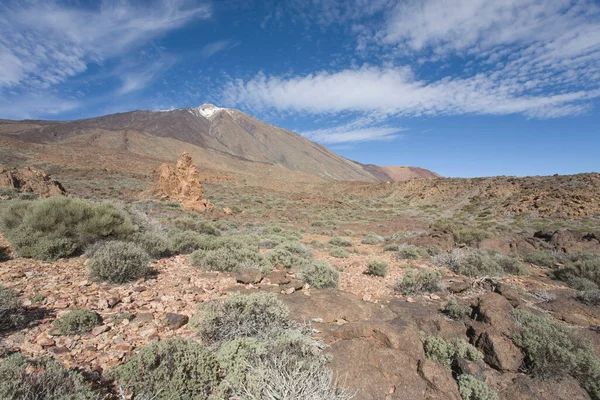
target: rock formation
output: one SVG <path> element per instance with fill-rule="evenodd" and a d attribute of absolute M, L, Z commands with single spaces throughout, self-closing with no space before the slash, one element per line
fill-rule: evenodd
<path fill-rule="evenodd" d="M 178 201 L 184 209 L 200 211 L 213 208 L 213 206 L 208 200 L 204 198 L 200 178 L 198 171 L 194 165 L 191 156 L 187 153 L 183 153 L 174 168 L 171 164 L 164 164 L 159 167 L 157 172 L 159 176 L 158 191 L 160 195 L 172 200 Z"/>
<path fill-rule="evenodd" d="M 30 167 L 26 167 L 19 169 L 14 168 L 10 169 L 0 165 L 0 189 L 14 189 L 28 192 L 32 192 L 41 197 L 47 197 L 59 195 L 64 195 L 65 191 L 61 184 L 57 181 L 52 179 L 45 171 Z"/>

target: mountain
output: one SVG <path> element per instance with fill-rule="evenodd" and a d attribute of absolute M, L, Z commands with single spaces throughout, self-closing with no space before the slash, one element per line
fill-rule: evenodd
<path fill-rule="evenodd" d="M 235 109 L 220 108 L 210 104 L 205 104 L 200 107 L 162 111 L 133 111 L 74 121 L 16 121 L 0 120 L 0 139 L 3 145 L 28 149 L 20 152 L 26 156 L 36 152 L 46 162 L 90 167 L 104 161 L 107 168 L 128 168 L 125 161 L 130 160 L 132 165 L 130 169 L 137 170 L 148 165 L 166 161 L 173 161 L 184 151 L 190 153 L 199 167 L 234 175 L 253 182 L 269 179 L 292 182 L 326 181 L 331 180 L 378 182 L 410 179 L 414 177 L 433 177 L 438 176 L 430 171 L 411 167 L 380 167 L 362 164 L 342 157 L 326 148 L 290 131 L 263 122 Z M 0 164 L 4 161 L 0 152 Z"/>

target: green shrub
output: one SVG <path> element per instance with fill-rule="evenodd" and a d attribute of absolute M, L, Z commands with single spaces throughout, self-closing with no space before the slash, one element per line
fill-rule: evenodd
<path fill-rule="evenodd" d="M 397 244 L 387 244 L 383 246 L 383 251 L 398 251 L 400 248 L 401 247 Z"/>
<path fill-rule="evenodd" d="M 348 251 L 343 248 L 339 247 L 334 247 L 329 250 L 329 254 L 331 257 L 340 258 L 347 258 L 351 255 Z"/>
<path fill-rule="evenodd" d="M 396 282 L 394 289 L 404 295 L 412 295 L 435 292 L 442 290 L 441 281 L 441 274 L 437 271 L 421 270 L 418 275 L 415 275 L 415 270 L 409 269 L 404 275 L 402 279 Z"/>
<path fill-rule="evenodd" d="M 188 217 L 184 218 L 179 218 L 171 222 L 171 226 L 175 229 L 183 231 L 193 231 L 202 234 L 214 235 L 216 236 L 220 235 L 219 230 L 211 223 L 205 220 L 200 218 L 195 218 Z"/>
<path fill-rule="evenodd" d="M 455 242 L 472 246 L 477 246 L 481 241 L 490 237 L 490 235 L 487 231 L 480 229 L 465 227 L 459 228 L 452 231 Z"/>
<path fill-rule="evenodd" d="M 13 290 L 0 285 L 0 332 L 10 329 L 18 325 L 23 320 L 23 316 L 25 312 L 25 308 L 21 304 L 19 297 L 19 293 Z"/>
<path fill-rule="evenodd" d="M 208 271 L 235 272 L 243 269 L 254 268 L 260 268 L 263 264 L 263 256 L 257 251 L 248 247 L 241 247 L 236 249 L 221 248 L 214 250 L 197 250 L 191 254 L 190 259 L 191 266 L 192 265 Z"/>
<path fill-rule="evenodd" d="M 78 199 L 62 197 L 53 197 L 47 199 L 31 201 L 19 201 L 11 202 L 0 218 L 0 226 L 6 237 L 11 243 L 16 252 L 23 257 L 52 260 L 62 257 L 67 257 L 82 250 L 88 245 L 102 239 L 113 238 L 126 238 L 135 231 L 135 227 L 126 211 L 112 203 L 94 203 Z"/>
<path fill-rule="evenodd" d="M 30 360 L 19 354 L 13 354 L 0 361 L 0 399 L 29 400 L 97 400 L 101 397 L 91 390 L 79 374 L 64 367 L 53 359 L 44 359 Z"/>
<path fill-rule="evenodd" d="M 208 243 L 212 241 L 212 238 L 207 235 L 203 235 L 193 231 L 185 231 L 175 230 L 169 232 L 169 242 L 170 252 L 173 254 L 189 254 L 196 250 L 200 249 Z"/>
<path fill-rule="evenodd" d="M 463 374 L 458 377 L 459 390 L 462 400 L 499 400 L 497 393 L 489 388 L 485 382 L 479 380 L 472 376 L 467 374 Z"/>
<path fill-rule="evenodd" d="M 454 339 L 451 341 L 447 341 L 440 337 L 436 336 L 430 336 L 423 339 L 423 347 L 427 358 L 440 363 L 448 368 L 452 365 L 452 362 L 459 358 L 465 359 L 471 361 L 478 361 L 483 359 L 483 354 L 473 346 L 462 339 Z"/>
<path fill-rule="evenodd" d="M 513 340 L 522 350 L 525 356 L 524 366 L 533 376 L 546 377 L 570 375 L 577 379 L 593 399 L 600 399 L 600 360 L 596 357 L 591 345 L 576 334 L 573 329 L 563 323 L 555 322 L 547 318 L 537 316 L 524 310 L 513 310 L 518 330 Z"/>
<path fill-rule="evenodd" d="M 337 270 L 329 265 L 326 261 L 319 260 L 315 260 L 307 266 L 302 269 L 301 274 L 301 278 L 304 282 L 317 289 L 333 288 L 337 288 L 339 283 L 339 274 Z"/>
<path fill-rule="evenodd" d="M 266 254 L 265 257 L 269 264 L 273 266 L 278 264 L 288 269 L 291 268 L 302 268 L 310 263 L 313 257 L 311 251 L 304 245 L 296 241 L 286 241 L 279 245 L 272 251 Z"/>
<path fill-rule="evenodd" d="M 88 265 L 89 273 L 92 278 L 113 283 L 124 283 L 148 276 L 151 271 L 148 265 L 149 258 L 146 252 L 133 243 L 114 241 L 109 241 L 100 246 L 93 254 L 88 261 Z"/>
<path fill-rule="evenodd" d="M 93 328 L 101 323 L 100 317 L 97 313 L 86 310 L 73 310 L 53 322 L 53 326 L 58 330 L 61 335 L 65 335 L 85 333 L 91 331 Z"/>
<path fill-rule="evenodd" d="M 457 320 L 459 320 L 470 316 L 472 312 L 472 308 L 466 305 L 462 305 L 458 303 L 452 298 L 446 305 L 442 311 L 451 318 Z"/>
<path fill-rule="evenodd" d="M 555 258 L 549 252 L 538 250 L 539 251 L 528 252 L 524 257 L 525 262 L 533 264 L 537 266 L 546 267 L 553 267 L 555 263 Z"/>
<path fill-rule="evenodd" d="M 581 291 L 577 294 L 577 298 L 582 302 L 588 305 L 595 306 L 600 306 L 600 289 L 596 289 L 594 290 Z"/>
<path fill-rule="evenodd" d="M 364 237 L 361 241 L 362 244 L 373 245 L 379 244 L 384 242 L 384 238 L 382 236 L 374 234 L 375 233 L 370 233 Z"/>
<path fill-rule="evenodd" d="M 354 243 L 350 240 L 345 238 L 338 237 L 334 237 L 327 241 L 328 245 L 334 246 L 345 247 L 352 247 Z"/>
<path fill-rule="evenodd" d="M 175 337 L 152 344 L 144 348 L 136 354 L 127 362 L 109 371 L 108 376 L 116 381 L 122 387 L 131 391 L 135 399 L 151 399 L 160 400 L 183 399 L 207 399 L 218 385 L 221 379 L 219 364 L 215 355 L 205 348 L 192 340 Z"/>
<path fill-rule="evenodd" d="M 367 267 L 367 274 L 375 276 L 384 277 L 387 275 L 388 267 L 388 263 L 384 261 L 380 261 L 372 260 L 368 262 Z"/>
<path fill-rule="evenodd" d="M 147 232 L 133 234 L 130 240 L 144 250 L 151 258 L 158 259 L 171 256 L 171 246 L 168 237 L 160 232 L 152 231 L 145 231 Z"/>
<path fill-rule="evenodd" d="M 506 273 L 519 274 L 523 274 L 525 271 L 518 261 L 511 258 L 503 256 L 499 254 L 472 248 L 465 248 L 461 249 L 455 249 L 450 253 L 442 253 L 434 257 L 433 264 L 439 267 L 445 267 L 451 270 L 455 273 L 471 277 L 494 276 L 500 276 Z"/>
<path fill-rule="evenodd" d="M 556 270 L 554 274 L 556 278 L 560 279 L 566 282 L 574 278 L 584 278 L 600 286 L 600 255 L 586 255 L 583 259 L 567 262 L 563 268 Z"/>
<path fill-rule="evenodd" d="M 225 299 L 204 304 L 195 317 L 191 325 L 198 333 L 204 342 L 212 344 L 239 338 L 255 337 L 260 338 L 269 336 L 273 331 L 288 328 L 292 325 L 288 315 L 288 310 L 275 294 L 259 292 L 246 295 L 233 293 Z"/>
<path fill-rule="evenodd" d="M 423 257 L 427 257 L 429 254 L 425 248 L 412 245 L 408 245 L 404 244 L 399 246 L 397 254 L 397 258 L 400 260 L 418 259 Z"/>

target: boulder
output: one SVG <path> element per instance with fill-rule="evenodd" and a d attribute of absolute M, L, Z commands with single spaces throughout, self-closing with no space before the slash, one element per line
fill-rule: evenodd
<path fill-rule="evenodd" d="M 522 364 L 524 357 L 520 350 L 514 344 L 510 339 L 494 332 L 484 331 L 477 338 L 475 345 L 484 355 L 484 361 L 493 368 L 502 371 L 510 371 L 514 372 L 518 371 Z"/>
<path fill-rule="evenodd" d="M 174 168 L 172 164 L 164 164 L 159 167 L 157 171 L 159 180 L 157 188 L 158 194 L 163 197 L 173 200 L 178 201 L 184 209 L 202 211 L 215 208 L 208 200 L 204 198 L 200 178 L 198 171 L 194 165 L 191 156 L 184 152 Z"/>
<path fill-rule="evenodd" d="M 503 296 L 497 293 L 489 293 L 477 299 L 478 300 L 475 310 L 476 319 L 485 323 L 491 326 L 500 334 L 509 337 L 511 337 L 514 332 L 515 326 L 512 314 L 513 307 L 509 301 Z"/>
<path fill-rule="evenodd" d="M 187 324 L 189 320 L 189 317 L 185 315 L 181 314 L 173 313 L 167 313 L 164 320 L 165 324 L 169 326 L 172 329 L 178 329 Z"/>
<path fill-rule="evenodd" d="M 41 197 L 49 197 L 59 195 L 65 195 L 65 190 L 59 182 L 51 178 L 45 171 L 31 167 L 27 167 L 19 169 L 8 169 L 0 164 L 0 189 L 14 189 L 26 192 L 31 192 Z"/>
<path fill-rule="evenodd" d="M 244 284 L 256 284 L 261 282 L 263 278 L 263 275 L 260 270 L 251 268 L 250 268 L 239 271 L 236 275 L 236 282 Z"/>

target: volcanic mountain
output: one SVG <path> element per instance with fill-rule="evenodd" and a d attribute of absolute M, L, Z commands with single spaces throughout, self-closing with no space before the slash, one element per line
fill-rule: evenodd
<path fill-rule="evenodd" d="M 137 111 L 113 114 L 95 118 L 71 121 L 40 121 L 34 120 L 18 121 L 0 120 L 0 143 L 4 149 L 10 149 L 10 154 L 0 150 L 0 164 L 10 164 L 10 158 L 31 158 L 53 164 L 68 165 L 72 167 L 122 169 L 139 172 L 150 166 L 166 161 L 173 161 L 184 151 L 191 154 L 197 166 L 208 170 L 237 176 L 254 183 L 269 179 L 291 182 L 304 182 L 333 180 L 374 182 L 404 180 L 416 177 L 438 177 L 436 173 L 411 167 L 382 167 L 362 164 L 342 157 L 326 148 L 290 131 L 260 121 L 238 110 L 218 107 L 211 104 L 205 104 L 200 107 L 162 111 Z"/>

